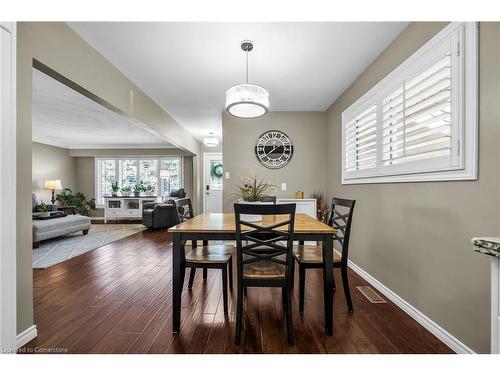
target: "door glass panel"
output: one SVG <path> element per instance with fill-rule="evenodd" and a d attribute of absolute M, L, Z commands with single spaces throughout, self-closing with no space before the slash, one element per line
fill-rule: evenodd
<path fill-rule="evenodd" d="M 211 160 L 210 163 L 210 189 L 213 190 L 222 190 L 223 186 L 223 168 L 222 161 L 220 160 Z"/>

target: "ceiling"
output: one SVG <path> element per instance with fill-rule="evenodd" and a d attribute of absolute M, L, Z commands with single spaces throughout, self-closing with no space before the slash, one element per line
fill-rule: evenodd
<path fill-rule="evenodd" d="M 38 70 L 33 68 L 32 137 L 33 141 L 37 142 L 70 149 L 99 148 L 172 148 L 173 146 L 158 136 L 97 103 Z"/>
<path fill-rule="evenodd" d="M 249 81 L 266 87 L 270 92 L 270 111 L 325 111 L 406 26 L 407 22 L 254 23 L 117 22 L 70 22 L 69 25 L 155 101 L 184 127 L 200 140 L 211 131 L 221 136 L 221 115 L 224 108 L 225 90 L 234 84 L 243 82 L 245 78 L 245 54 L 239 47 L 242 40 L 249 39 L 254 42 L 254 48 L 249 57 Z"/>

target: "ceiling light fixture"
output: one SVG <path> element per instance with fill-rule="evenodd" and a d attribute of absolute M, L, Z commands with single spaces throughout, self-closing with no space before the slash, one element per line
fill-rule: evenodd
<path fill-rule="evenodd" d="M 219 144 L 219 140 L 217 137 L 213 137 L 213 134 L 215 133 L 209 133 L 210 136 L 204 138 L 204 145 L 207 147 L 217 147 Z"/>
<path fill-rule="evenodd" d="M 225 108 L 226 112 L 235 117 L 242 118 L 255 118 L 263 116 L 268 112 L 269 104 L 269 92 L 264 87 L 254 84 L 248 83 L 248 54 L 253 48 L 253 42 L 246 40 L 241 43 L 241 49 L 246 52 L 246 83 L 237 84 L 229 88 L 226 92 L 226 104 Z"/>

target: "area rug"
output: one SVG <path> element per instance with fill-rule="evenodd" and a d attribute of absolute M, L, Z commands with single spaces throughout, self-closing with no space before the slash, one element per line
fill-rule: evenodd
<path fill-rule="evenodd" d="M 44 269 L 87 252 L 112 242 L 132 235 L 146 229 L 142 224 L 92 224 L 90 229 L 88 235 L 83 235 L 81 231 L 72 234 L 41 242 L 39 248 L 33 249 L 32 260 L 33 269 Z"/>

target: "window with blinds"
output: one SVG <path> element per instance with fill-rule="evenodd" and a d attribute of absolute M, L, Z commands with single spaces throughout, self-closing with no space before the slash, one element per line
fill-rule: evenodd
<path fill-rule="evenodd" d="M 445 156 L 449 158 L 451 154 L 451 52 L 447 51 L 443 56 L 412 78 L 404 81 L 402 85 L 383 100 L 382 121 L 382 162 L 385 166 Z"/>
<path fill-rule="evenodd" d="M 466 179 L 477 179 L 477 84 L 477 32 L 475 23 L 451 23 L 413 55 L 357 101 L 342 114 L 343 138 L 342 142 L 343 152 L 343 183 L 395 182 L 414 181 Z"/>
<path fill-rule="evenodd" d="M 375 104 L 370 106 L 346 124 L 345 143 L 345 169 L 350 172 L 374 168 L 376 167 L 377 137 L 377 107 Z"/>
<path fill-rule="evenodd" d="M 156 158 L 154 157 L 134 158 L 95 158 L 96 206 L 104 206 L 104 195 L 109 195 L 112 191 L 112 184 L 117 181 L 119 189 L 127 187 L 132 188 L 134 184 L 141 181 L 145 184 L 152 187 L 153 192 L 161 196 L 169 195 L 171 190 L 177 189 L 182 186 L 182 158 L 177 156 Z M 169 170 L 168 177 L 162 177 L 162 170 Z"/>

